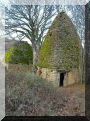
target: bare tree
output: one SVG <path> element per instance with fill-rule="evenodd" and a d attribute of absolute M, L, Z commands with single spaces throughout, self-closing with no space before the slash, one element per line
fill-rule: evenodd
<path fill-rule="evenodd" d="M 57 5 L 59 6 L 56 6 L 57 11 L 59 14 L 61 10 L 62 12 L 62 10 L 66 12 L 67 14 L 67 12 L 71 12 L 72 16 L 70 16 L 71 19 L 74 24 L 75 25 L 77 30 L 79 34 L 81 39 L 84 39 L 84 35 L 85 23 L 85 9 L 84 5 L 80 6 L 82 5 L 62 5 L 64 6 Z"/>
<path fill-rule="evenodd" d="M 56 12 L 53 5 L 47 5 L 43 6 L 37 5 L 23 5 L 25 6 L 19 5 L 12 5 L 10 9 L 6 8 L 5 11 L 6 16 L 5 20 L 5 24 L 6 34 L 11 35 L 16 32 L 17 33 L 21 35 L 19 36 L 23 38 L 25 37 L 29 39 L 32 45 L 33 51 L 33 64 L 34 66 L 37 62 L 38 57 L 38 53 L 44 39 L 45 34 L 47 31 L 52 22 L 52 19 Z"/>
<path fill-rule="evenodd" d="M 83 40 L 84 39 L 84 35 L 85 23 L 85 6 L 81 5 L 83 6 L 79 5 L 75 5 L 75 6 L 70 5 L 68 6 L 67 7 L 67 8 L 70 12 L 71 10 L 72 16 L 72 18 L 71 18 L 74 23 L 76 26 L 76 27 L 81 39 Z"/>

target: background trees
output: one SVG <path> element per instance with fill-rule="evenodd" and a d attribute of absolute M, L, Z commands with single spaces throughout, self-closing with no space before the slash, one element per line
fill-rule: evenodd
<path fill-rule="evenodd" d="M 33 56 L 32 47 L 26 42 L 19 42 L 15 43 L 13 47 L 12 47 L 6 52 L 6 56 L 5 59 L 6 63 L 17 64 L 32 64 L 33 62 Z"/>

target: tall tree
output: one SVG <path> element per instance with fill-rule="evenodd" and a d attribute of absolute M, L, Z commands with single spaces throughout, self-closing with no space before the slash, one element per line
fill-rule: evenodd
<path fill-rule="evenodd" d="M 45 34 L 47 31 L 52 22 L 52 19 L 56 12 L 53 5 L 47 5 L 43 6 L 37 5 L 12 5 L 10 9 L 6 8 L 5 11 L 6 15 L 5 22 L 6 35 L 7 34 L 11 35 L 16 32 L 17 33 L 23 38 L 24 37 L 28 38 L 30 41 L 32 45 L 33 51 L 33 64 L 34 66 L 37 62 L 38 57 L 38 53 L 44 39 Z"/>

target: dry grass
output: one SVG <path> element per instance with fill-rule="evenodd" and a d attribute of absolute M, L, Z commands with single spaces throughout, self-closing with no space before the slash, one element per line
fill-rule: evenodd
<path fill-rule="evenodd" d="M 32 71 L 24 70 L 26 68 L 23 64 L 22 69 L 23 68 L 24 71 L 23 72 L 21 68 L 21 71 L 18 70 L 18 65 L 16 65 L 17 67 L 14 66 L 10 67 L 8 71 L 6 71 L 6 115 L 13 116 L 65 116 L 84 115 L 84 100 L 84 86 L 82 85 L 77 85 L 66 88 L 59 88 L 53 87 L 53 85 L 45 80 L 32 73 L 30 72 Z M 74 102 L 74 106 L 73 104 Z"/>
<path fill-rule="evenodd" d="M 23 64 L 25 65 L 19 64 L 9 64 L 8 67 L 8 71 L 12 73 L 13 72 L 31 72 L 33 68 L 32 69 L 32 65 Z"/>

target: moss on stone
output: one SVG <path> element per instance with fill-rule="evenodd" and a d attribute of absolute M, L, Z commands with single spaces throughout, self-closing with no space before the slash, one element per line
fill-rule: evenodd
<path fill-rule="evenodd" d="M 43 43 L 43 44 L 40 51 L 39 62 L 39 66 L 45 68 L 54 68 L 62 70 L 71 70 L 73 68 L 77 68 L 79 67 L 80 59 L 80 49 L 81 45 L 80 44 L 80 40 L 75 28 L 69 17 L 63 12 L 59 14 L 56 18 L 52 24 L 52 25 L 49 30 L 44 42 Z"/>

